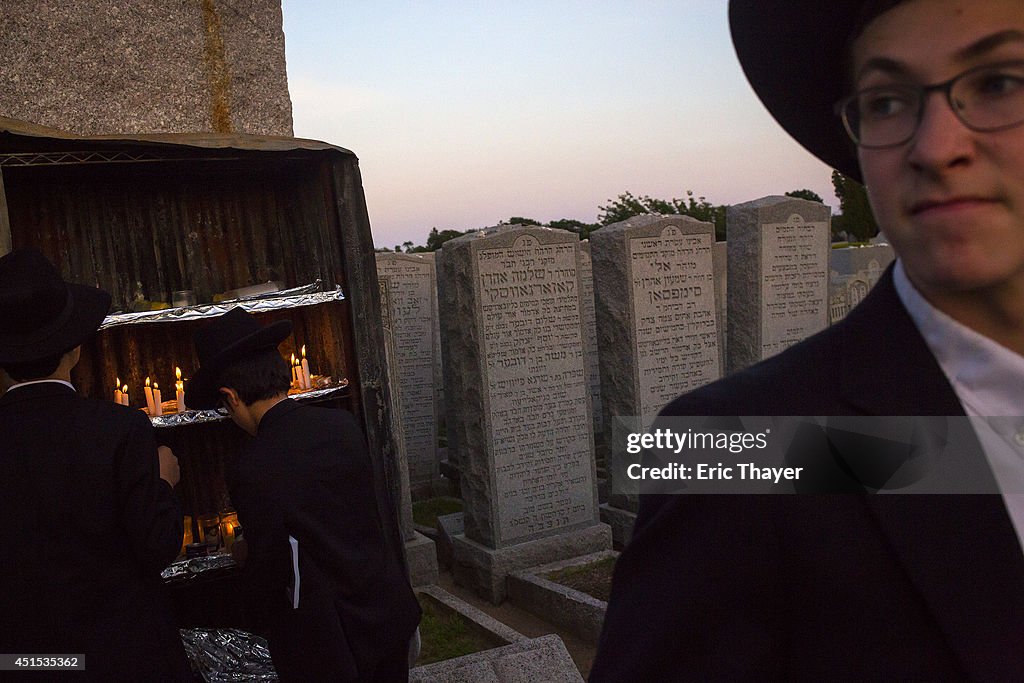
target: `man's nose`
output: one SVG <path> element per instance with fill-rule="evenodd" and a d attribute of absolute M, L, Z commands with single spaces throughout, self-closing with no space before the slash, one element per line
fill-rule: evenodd
<path fill-rule="evenodd" d="M 921 104 L 922 110 L 918 127 L 911 141 L 908 160 L 915 168 L 929 172 L 940 171 L 969 161 L 974 151 L 974 132 L 963 123 L 954 111 L 949 100 L 942 92 L 932 92 L 927 95 Z"/>

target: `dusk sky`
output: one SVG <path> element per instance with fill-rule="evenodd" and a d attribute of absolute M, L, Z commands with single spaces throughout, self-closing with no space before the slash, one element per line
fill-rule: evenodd
<path fill-rule="evenodd" d="M 599 206 L 623 192 L 668 199 L 692 190 L 715 204 L 731 204 L 807 187 L 836 207 L 829 169 L 788 137 L 763 108 L 742 75 L 728 36 L 726 0 L 692 0 L 461 2 L 342 2 L 283 0 L 288 75 L 296 136 L 328 141 L 358 154 L 375 245 L 392 247 L 407 240 L 423 245 L 431 228 L 464 230 L 489 226 L 517 215 L 544 221 L 565 218 L 596 222 Z"/>

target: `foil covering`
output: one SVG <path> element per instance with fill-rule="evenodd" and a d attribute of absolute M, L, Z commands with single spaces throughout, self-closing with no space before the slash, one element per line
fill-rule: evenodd
<path fill-rule="evenodd" d="M 188 410 L 182 413 L 167 414 L 150 418 L 154 427 L 175 427 L 185 425 L 196 424 L 228 420 L 229 417 L 214 410 Z M 290 394 L 289 398 L 301 401 L 324 398 L 336 393 L 341 393 L 349 384 L 348 379 L 343 379 L 338 382 L 321 388 Z"/>
<path fill-rule="evenodd" d="M 333 289 L 325 291 L 325 286 L 321 279 L 309 284 L 277 292 L 251 297 L 245 297 L 212 303 L 152 311 L 113 314 L 106 317 L 99 329 L 131 324 L 193 320 L 216 317 L 237 306 L 249 312 L 262 312 L 286 309 L 344 300 L 345 298 L 340 286 L 335 285 Z"/>
<path fill-rule="evenodd" d="M 203 572 L 235 566 L 237 564 L 229 554 L 216 554 L 208 556 L 179 560 L 172 563 L 160 573 L 163 580 L 176 582 L 188 580 L 194 578 Z"/>
<path fill-rule="evenodd" d="M 183 643 L 194 670 L 198 670 L 207 683 L 231 683 L 244 681 L 269 683 L 279 681 L 274 669 L 267 643 L 263 638 L 238 629 L 180 629 Z"/>

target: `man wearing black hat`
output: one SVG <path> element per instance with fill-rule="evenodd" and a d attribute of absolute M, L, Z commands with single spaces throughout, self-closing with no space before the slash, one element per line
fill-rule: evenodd
<path fill-rule="evenodd" d="M 74 680 L 115 681 L 188 681 L 192 679 L 181 641 L 161 591 L 160 571 L 178 554 L 182 541 L 182 513 L 171 488 L 178 482 L 177 462 L 169 449 L 157 449 L 152 426 L 142 413 L 107 401 L 78 397 L 69 375 L 79 359 L 80 344 L 99 327 L 109 308 L 110 296 L 102 290 L 64 282 L 56 269 L 37 250 L 21 249 L 0 258 L 0 383 L 8 388 L 0 399 L 0 546 L 4 551 L 0 572 L 0 653 L 32 655 L 84 655 L 85 671 L 66 674 Z"/>
<path fill-rule="evenodd" d="M 234 308 L 196 333 L 195 341 L 200 367 L 189 384 L 186 399 L 190 407 L 210 409 L 221 405 L 239 427 L 255 437 L 238 459 L 229 477 L 229 492 L 244 532 L 249 604 L 268 640 L 274 665 L 282 681 L 407 681 L 409 645 L 421 613 L 407 578 L 395 518 L 381 470 L 372 460 L 356 420 L 349 411 L 305 406 L 287 398 L 291 370 L 276 348 L 291 332 L 290 321 L 279 321 L 264 327 L 241 308 Z"/>
<path fill-rule="evenodd" d="M 813 154 L 849 176 L 864 179 L 877 221 L 899 257 L 865 300 L 840 323 L 765 362 L 679 398 L 662 412 L 667 416 L 947 416 L 971 421 L 970 445 L 951 457 L 967 459 L 974 452 L 997 493 L 977 495 L 880 495 L 680 496 L 643 498 L 631 543 L 620 557 L 592 681 L 634 681 L 707 679 L 1016 680 L 1024 669 L 1024 417 L 1024 62 L 1024 3 L 1010 0 L 731 0 L 730 21 L 736 51 L 753 88 L 781 125 Z"/>

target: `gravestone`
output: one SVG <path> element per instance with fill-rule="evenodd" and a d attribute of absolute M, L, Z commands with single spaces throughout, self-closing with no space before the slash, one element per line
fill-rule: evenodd
<path fill-rule="evenodd" d="M 867 295 L 877 282 L 886 268 L 895 258 L 895 252 L 889 244 L 874 244 L 869 246 L 854 246 L 831 250 L 830 259 L 829 302 L 830 323 L 838 322 Z"/>
<path fill-rule="evenodd" d="M 376 258 L 378 277 L 388 277 L 390 297 L 382 302 L 382 306 L 388 306 L 393 327 L 395 356 L 389 359 L 389 365 L 393 366 L 398 380 L 392 391 L 392 400 L 400 403 L 401 426 L 406 452 L 412 496 L 418 499 L 432 496 L 440 478 L 437 450 L 437 419 L 435 405 L 435 380 L 436 350 L 434 329 L 436 322 L 436 284 L 434 262 L 418 255 L 378 252 Z"/>
<path fill-rule="evenodd" d="M 727 241 L 716 241 L 713 247 L 713 256 L 715 296 L 717 321 L 718 328 L 721 365 L 723 372 L 726 368 L 727 350 L 727 278 L 728 274 Z"/>
<path fill-rule="evenodd" d="M 434 371 L 435 405 L 438 422 L 442 424 L 445 418 L 444 397 L 443 364 L 441 348 L 440 323 L 439 315 L 435 315 L 434 322 L 434 349 L 435 358 Z M 434 264 L 435 268 L 435 278 L 433 291 L 435 311 L 439 311 L 437 284 L 437 252 L 426 252 L 418 255 Z"/>
<path fill-rule="evenodd" d="M 734 372 L 778 353 L 828 326 L 828 284 L 830 237 L 830 208 L 821 203 L 787 197 L 771 196 L 754 201 L 732 206 L 727 211 L 728 237 L 728 372 Z"/>
<path fill-rule="evenodd" d="M 442 332 L 446 337 L 445 374 L 449 445 L 459 466 L 465 511 L 465 534 L 454 538 L 455 578 L 497 604 L 506 597 L 506 577 L 510 571 L 610 548 L 610 530 L 599 522 L 591 418 L 578 278 L 578 237 L 568 231 L 518 226 L 503 226 L 472 233 L 445 243 L 443 247 L 441 301 Z"/>
<path fill-rule="evenodd" d="M 408 464 L 404 442 L 400 401 L 392 400 L 390 404 L 393 459 L 393 466 L 389 467 L 390 477 L 398 484 L 392 488 L 392 495 L 398 506 L 399 526 L 405 546 L 405 554 L 410 576 L 410 581 L 413 586 L 436 584 L 439 576 L 436 547 L 433 541 L 415 530 L 412 516 L 411 495 Z M 388 383 L 392 397 L 398 389 L 398 378 L 395 365 L 392 361 L 396 356 L 394 326 L 390 307 L 384 303 L 391 300 L 391 282 L 389 276 L 377 276 L 380 294 L 382 329 L 387 360 Z"/>
<path fill-rule="evenodd" d="M 610 426 L 614 417 L 637 417 L 635 428 L 645 429 L 668 402 L 680 395 L 721 377 L 721 364 L 713 272 L 714 225 L 685 216 L 642 215 L 600 229 L 591 234 L 605 424 Z M 608 470 L 612 478 L 609 503 L 601 507 L 602 519 L 611 525 L 616 543 L 628 542 L 637 509 L 637 497 L 624 495 L 615 481 L 616 467 Z M 625 449 L 623 429 L 605 430 L 615 454 Z"/>
<path fill-rule="evenodd" d="M 596 439 L 603 440 L 602 417 L 602 406 L 600 386 L 600 378 L 593 277 L 592 269 L 591 248 L 588 239 L 580 242 L 580 267 L 579 272 L 581 303 L 581 312 L 584 328 L 584 346 L 590 392 L 594 433 Z"/>

